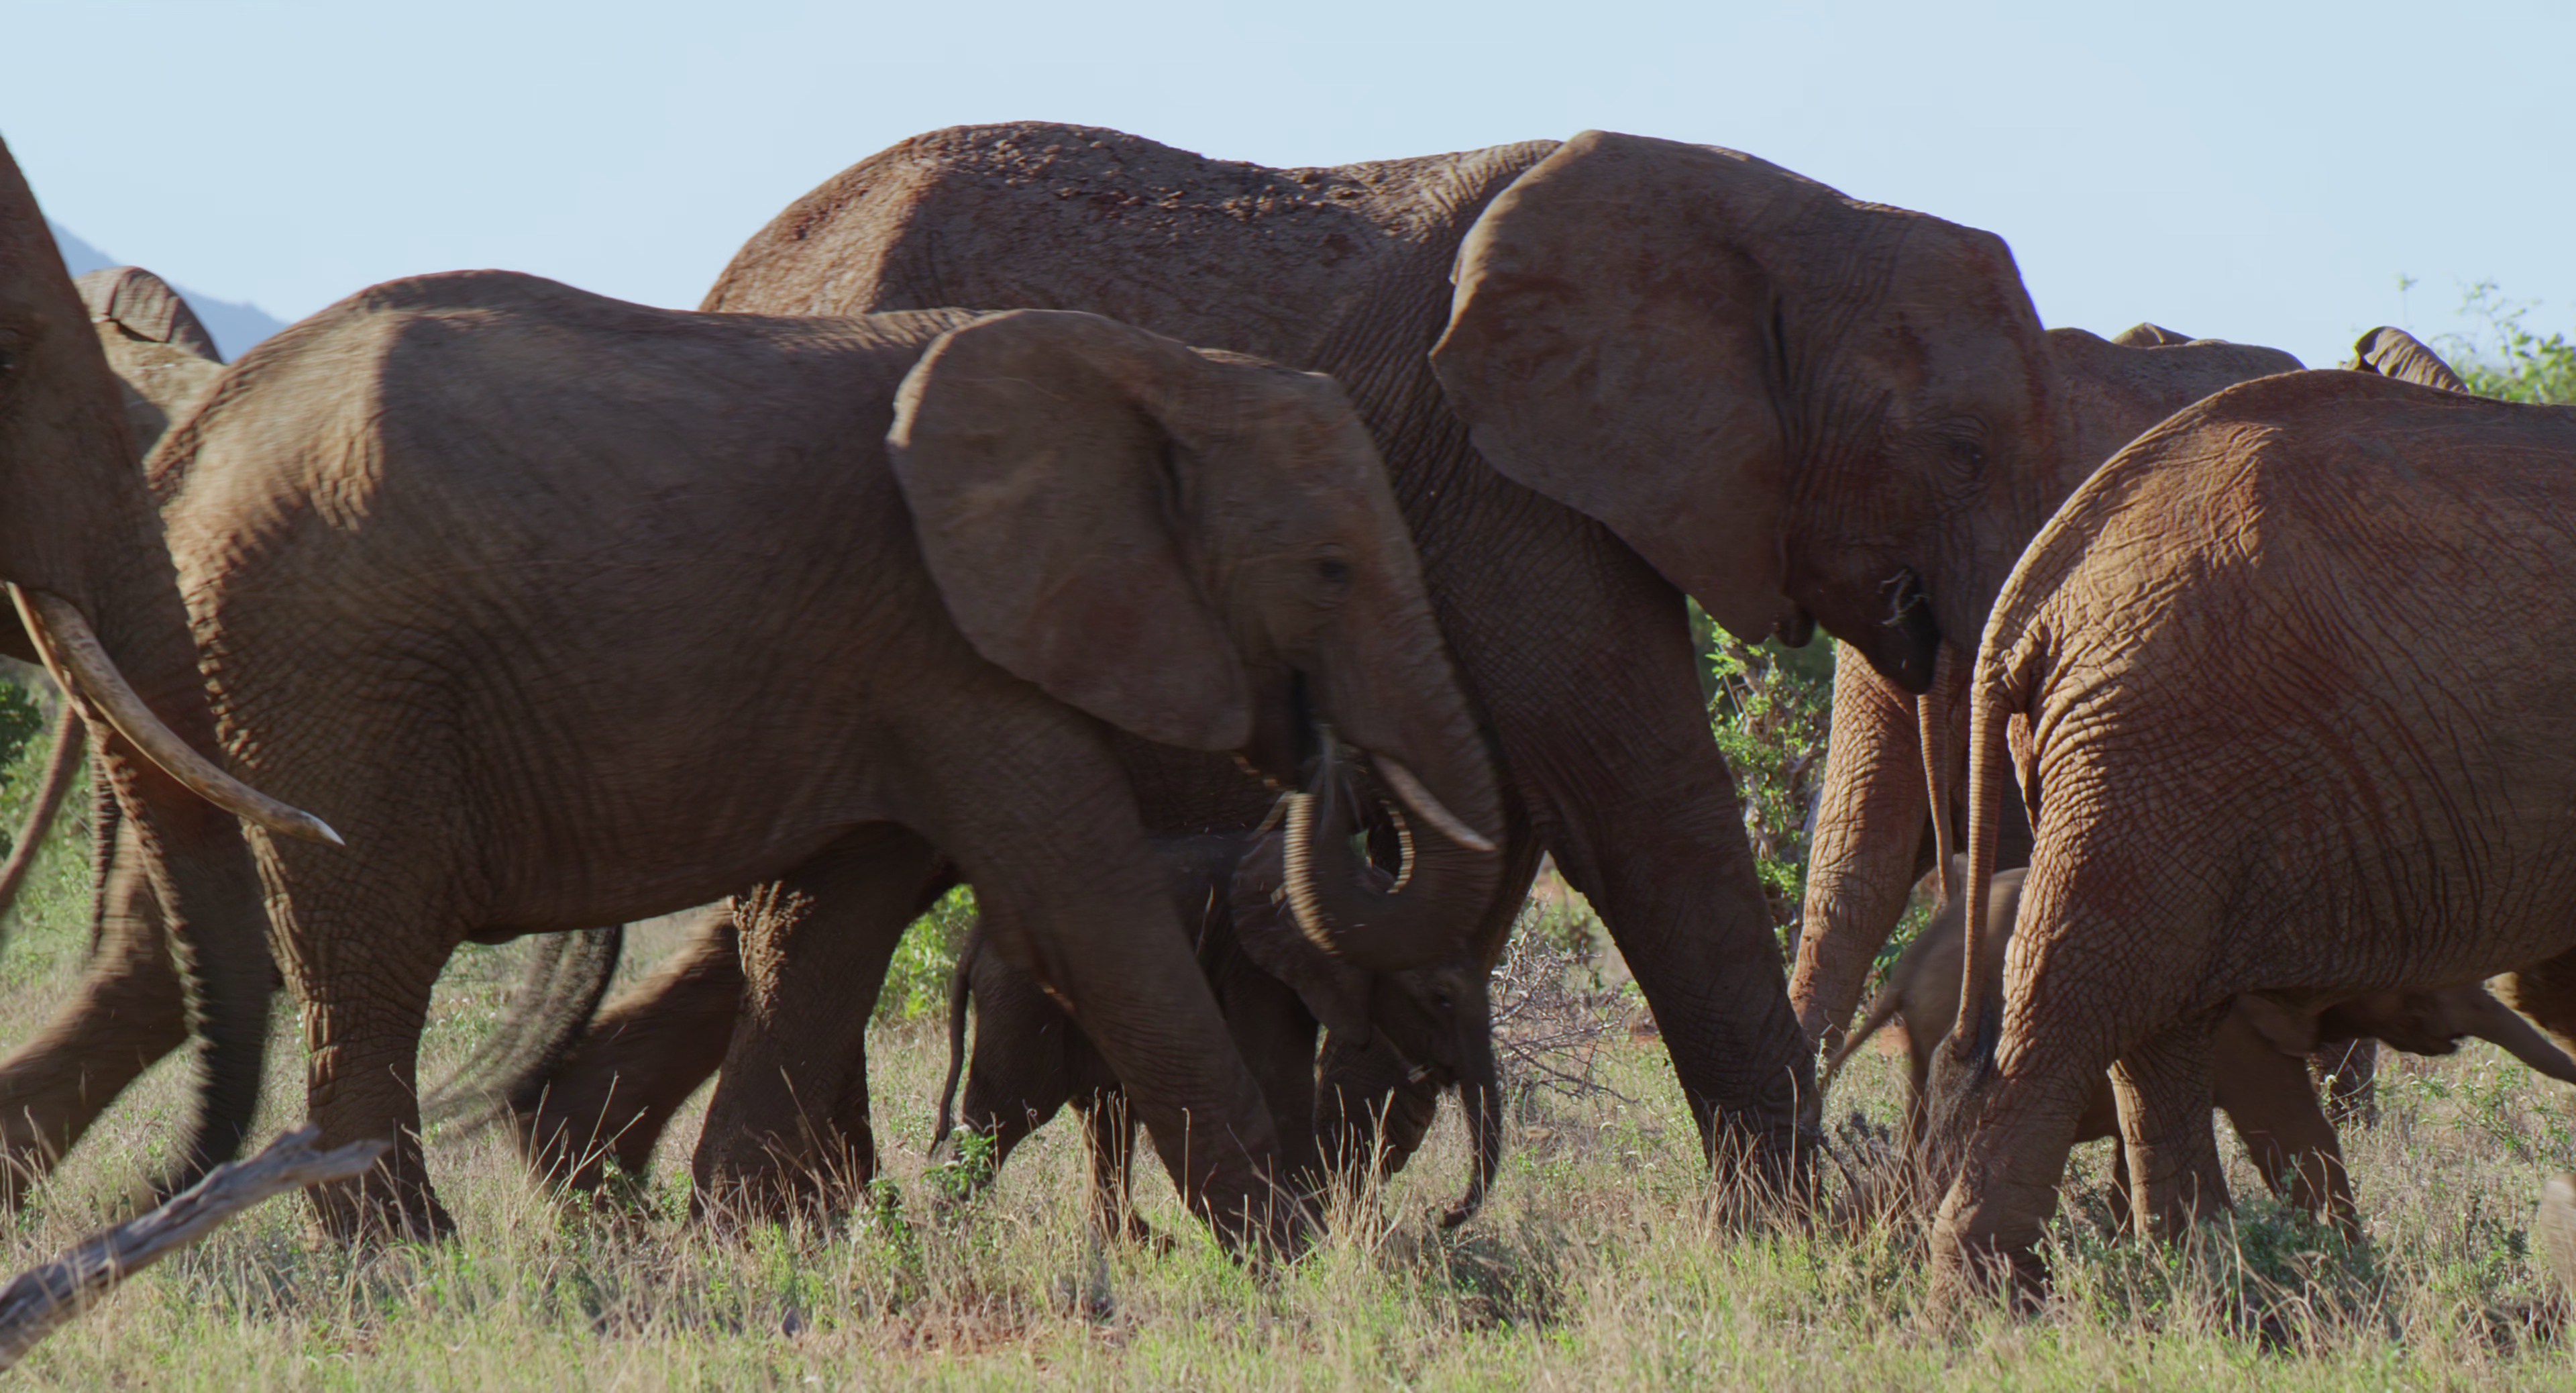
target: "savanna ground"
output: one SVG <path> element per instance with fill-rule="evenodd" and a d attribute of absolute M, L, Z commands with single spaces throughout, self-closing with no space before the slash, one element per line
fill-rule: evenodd
<path fill-rule="evenodd" d="M 837 1225 L 714 1239 L 684 1217 L 694 1110 L 668 1136 L 638 1219 L 571 1211 L 528 1185 L 502 1136 L 432 1133 L 430 1163 L 462 1232 L 446 1245 L 357 1251 L 318 1238 L 300 1201 L 277 1200 L 134 1281 L 35 1351 L 13 1376 L 24 1386 L 371 1388 L 1020 1387 L 1036 1383 L 1154 1388 L 1589 1387 L 2475 1387 L 2576 1384 L 2565 1305 L 2533 1247 L 2533 1209 L 2544 1176 L 2576 1163 L 2569 1096 L 2487 1045 L 2383 1068 L 2380 1121 L 2345 1136 L 2369 1236 L 2354 1247 L 2273 1204 L 2222 1130 L 2239 1210 L 2175 1248 L 2119 1241 L 2109 1233 L 2103 1144 L 2080 1149 L 2048 1244 L 2057 1286 L 2037 1317 L 1927 1321 L 1919 1224 L 1849 1234 L 1735 1223 L 1704 1166 L 1665 1057 L 1581 903 L 1541 883 L 1498 991 L 1513 1099 L 1507 1166 L 1483 1216 L 1453 1235 L 1435 1224 L 1467 1173 L 1467 1148 L 1452 1109 L 1412 1168 L 1374 1193 L 1340 1196 L 1330 1236 L 1294 1267 L 1253 1271 L 1223 1258 L 1150 1163 L 1138 1172 L 1146 1218 L 1178 1243 L 1168 1254 L 1096 1244 L 1085 1232 L 1086 1160 L 1065 1118 L 1036 1135 L 980 1201 L 947 1207 L 924 1153 L 945 1052 L 937 1015 L 953 911 L 914 929 L 869 1042 L 875 1109 L 887 1174 L 869 1211 Z M 1821 773 L 1829 658 L 1714 645 L 1712 720 L 1749 793 L 1749 827 L 1784 924 L 1798 900 L 1808 790 Z M 133 1188 L 164 1161 L 185 1106 L 181 1067 L 166 1063 L 121 1101 L 0 1243 L 7 1270 L 29 1266 L 124 1211 Z M 72 988 L 87 942 L 87 847 L 75 801 L 17 912 L 0 968 L 0 1044 L 25 1042 Z M 423 1075 L 443 1078 L 499 1016 L 523 950 L 465 948 L 441 985 Z M 2508 304 L 2484 359 L 2450 345 L 2479 389 L 2529 400 L 2576 400 L 2576 349 L 2526 333 Z M 1875 1052 L 1854 1062 L 1827 1108 L 1839 1148 L 1896 1125 L 1901 1061 Z M 299 1118 L 302 1062 L 290 1007 L 282 1005 L 264 1135 Z M 16 827 L 47 743 L 36 735 L 0 782 L 0 825 Z M 35 722 L 0 689 L 0 749 L 30 734 Z M 671 939 L 668 926 L 636 934 L 624 971 L 632 977 Z"/>

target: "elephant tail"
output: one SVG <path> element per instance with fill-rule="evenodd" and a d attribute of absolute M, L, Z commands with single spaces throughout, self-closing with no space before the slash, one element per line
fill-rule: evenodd
<path fill-rule="evenodd" d="M 622 955 L 623 924 L 565 934 L 546 934 L 539 939 L 503 1019 L 453 1074 L 422 1100 L 422 1123 L 459 1122 L 470 1135 L 517 1111 L 532 1111 L 553 1079 L 553 1074 L 587 1030 L 609 988 Z"/>
<path fill-rule="evenodd" d="M 1970 684 L 1971 712 L 1968 758 L 1968 827 L 1960 1007 L 1948 1042 L 1953 1060 L 1980 1073 L 1990 1066 L 2001 1030 L 2000 965 L 1988 959 L 2003 950 L 2001 939 L 1984 931 L 1993 898 L 2000 801 L 2012 776 L 2008 722 L 2028 686 L 2025 675 L 2008 671 L 2014 657 L 2001 649 L 1991 660 L 1981 652 Z M 2035 837 L 2040 828 L 2034 804 L 2032 826 Z"/>
<path fill-rule="evenodd" d="M 1828 1061 L 1818 1087 L 1819 1097 L 1828 1096 L 1833 1083 L 1849 1058 L 1895 1018 L 1903 1004 L 1903 996 L 1892 979 L 1874 999 L 1864 1020 L 1850 1032 Z"/>
<path fill-rule="evenodd" d="M 0 916 L 5 916 L 22 889 L 52 823 L 66 797 L 87 749 L 86 729 L 70 699 L 63 700 L 55 725 L 55 740 L 35 801 L 0 873 Z"/>
<path fill-rule="evenodd" d="M 972 993 L 972 972 L 984 944 L 980 920 L 961 946 L 953 972 L 949 993 L 948 1045 L 949 1058 L 931 1141 L 932 1153 L 949 1137 L 954 1125 L 954 1104 L 964 1065 L 968 1007 Z"/>

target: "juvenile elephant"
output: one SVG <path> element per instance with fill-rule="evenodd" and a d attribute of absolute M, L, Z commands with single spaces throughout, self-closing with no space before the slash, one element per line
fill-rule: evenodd
<path fill-rule="evenodd" d="M 1804 638 L 1819 623 L 1904 684 L 1921 687 L 1939 634 L 1974 635 L 2017 550 L 2081 474 L 2047 339 L 1999 237 L 1867 202 L 1736 151 L 1608 133 L 1340 167 L 1276 169 L 1206 158 L 1107 129 L 1019 122 L 931 131 L 857 163 L 796 202 L 742 248 L 703 301 L 706 310 L 774 314 L 849 313 L 960 303 L 1081 309 L 1335 375 L 1383 447 L 1441 625 L 1503 772 L 1509 835 L 1505 873 L 1474 927 L 1478 953 L 1494 958 L 1545 851 L 1599 911 L 1652 1010 L 1705 1146 L 1772 1183 L 1790 1183 L 1813 1125 L 1812 1056 L 1785 1002 L 1778 950 L 1729 773 L 1706 728 L 1682 592 L 1740 636 Z M 669 994 L 621 997 L 596 1032 L 622 1048 L 577 1050 L 549 1094 L 599 1105 L 601 1135 L 629 1130 L 619 1097 L 684 1094 L 706 1067 L 702 1044 L 635 1025 L 728 1013 L 728 941 L 712 932 L 668 978 Z M 1250 829 L 1271 799 L 1221 759 L 1135 761 L 1148 824 L 1163 834 Z M 1387 1111 L 1427 1117 L 1430 1099 L 1383 1050 L 1360 1062 L 1404 1098 Z"/>
<path fill-rule="evenodd" d="M 2323 1044 L 2371 1038 L 2416 1055 L 2449 1055 L 2466 1036 L 2490 1040 L 2547 1077 L 2576 1084 L 2576 1062 L 2480 984 L 2468 983 L 2433 991 L 2383 992 L 2339 1003 L 2320 1012 L 2295 1012 L 2258 993 L 2233 999 L 2213 1029 L 2211 1082 L 2216 1105 L 2226 1113 L 2269 1188 L 2313 1214 L 2329 1215 L 2349 1236 L 2359 1236 L 2358 1219 L 2336 1132 L 2309 1082 L 2303 1058 Z M 1920 1145 L 1931 1058 L 1957 1021 L 1966 951 L 1960 901 L 1952 900 L 1908 946 L 1862 1021 L 1827 1063 L 1826 1087 L 1854 1052 L 1901 1014 L 1911 1068 L 1906 1113 L 1908 1136 Z M 1989 996 L 1997 992 L 2026 872 L 2010 868 L 1994 874 L 1978 954 Z M 2113 1081 L 2107 1074 L 2096 1080 L 2075 1128 L 2076 1143 L 2119 1136 Z M 2113 1166 L 2116 1209 L 2124 1216 L 2130 1211 L 2131 1179 L 2124 1152 Z"/>
<path fill-rule="evenodd" d="M 170 527 L 236 760 L 283 785 L 327 795 L 360 855 L 319 859 L 270 838 L 259 845 L 289 980 L 305 1004 L 311 1110 L 327 1142 L 400 1135 L 386 1166 L 359 1185 L 316 1194 L 331 1229 L 449 1227 L 420 1166 L 411 1079 L 429 987 L 459 941 L 630 920 L 736 891 L 750 974 L 775 1012 L 744 1019 L 697 1158 L 701 1193 L 767 1210 L 869 1170 L 872 1146 L 818 1115 L 865 1117 L 859 1038 L 894 938 L 850 929 L 907 911 L 941 851 L 975 881 L 997 945 L 1080 1008 L 1189 1200 L 1232 1241 L 1297 1245 L 1302 1219 L 1275 1189 L 1277 1140 L 1179 935 L 1107 731 L 1227 752 L 1291 780 L 1325 719 L 1415 816 L 1419 888 L 1481 899 L 1497 870 L 1482 828 L 1500 823 L 1489 766 L 1453 681 L 1375 452 L 1333 383 L 1078 314 L 942 312 L 839 320 L 690 315 L 625 305 L 523 275 L 466 272 L 377 286 L 260 345 L 158 452 Z M 1366 934 L 1322 925 L 1324 945 L 1377 969 L 1439 958 L 1454 936 L 1412 911 L 1413 895 L 1352 890 L 1372 911 Z M 834 1021 L 827 1061 L 780 1052 L 798 1016 Z M 784 1165 L 792 1182 L 736 1192 L 747 1153 Z M 799 979 L 774 980 L 792 945 Z"/>
<path fill-rule="evenodd" d="M 1291 1182 L 1302 1196 L 1319 1193 L 1348 1139 L 1321 1133 L 1315 1062 L 1319 1022 L 1345 1041 L 1381 1038 L 1428 1087 L 1457 1087 L 1468 1112 L 1476 1159 L 1467 1192 L 1444 1214 L 1443 1226 L 1463 1225 L 1480 1208 L 1502 1155 L 1500 1093 L 1482 961 L 1458 960 L 1385 975 L 1346 970 L 1305 943 L 1290 905 L 1257 874 L 1236 876 L 1248 851 L 1257 865 L 1286 835 L 1276 830 L 1251 841 L 1231 834 L 1156 839 L 1196 954 L 1241 1053 L 1259 1081 L 1279 1132 Z M 1128 1197 L 1133 1128 L 1119 1080 L 1078 1024 L 1031 978 L 985 950 L 980 925 L 962 949 L 952 981 L 949 1028 L 950 1061 L 934 1136 L 948 1139 L 962 1069 L 966 1095 L 954 1124 L 991 1142 L 978 1184 L 995 1173 L 1018 1143 L 1069 1103 L 1083 1114 L 1093 1169 L 1094 1214 L 1103 1231 L 1150 1239 Z M 1312 840 L 1318 850 L 1344 847 L 1350 828 L 1326 823 Z M 976 1022 L 971 1066 L 964 1051 L 970 998 Z M 1317 874 L 1321 883 L 1334 884 L 1351 872 L 1339 866 Z"/>
<path fill-rule="evenodd" d="M 2231 1001 L 2250 992 L 2302 1016 L 2390 991 L 2445 991 L 2511 971 L 2506 1000 L 2563 1040 L 2576 1024 L 2576 758 L 2568 746 L 2567 695 L 2576 684 L 2576 609 L 2566 599 L 2576 542 L 2576 411 L 2499 403 L 2350 371 L 2279 375 L 2225 391 L 2163 422 L 2088 480 L 2031 545 L 1997 607 L 1974 672 L 1967 914 L 1983 922 L 1993 873 L 1994 825 L 2008 790 L 2007 722 L 2028 724 L 2008 757 L 2038 837 L 2000 978 L 1970 939 L 1959 1024 L 1932 1061 L 1931 1151 L 1949 1182 L 1934 1236 L 1936 1298 L 1952 1303 L 1999 1267 L 2038 1279 L 2032 1246 L 2053 1207 L 2067 1149 L 2098 1073 L 2114 1066 L 2122 1134 L 2144 1227 L 2163 1233 L 2226 1200 L 2210 1126 L 2211 1032 Z"/>

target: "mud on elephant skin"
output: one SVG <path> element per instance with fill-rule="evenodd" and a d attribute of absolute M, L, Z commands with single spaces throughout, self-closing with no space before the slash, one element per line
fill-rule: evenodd
<path fill-rule="evenodd" d="M 2562 1039 L 2576 1008 L 2563 968 L 2576 943 L 2576 776 L 2553 720 L 2576 677 L 2576 607 L 2563 602 L 2576 506 L 2576 411 L 2500 403 L 2349 371 L 2290 373 L 2229 389 L 2170 418 L 2094 475 L 2034 542 L 1999 603 L 1977 669 L 1970 741 L 1969 916 L 1981 920 L 1990 890 L 1994 816 L 2015 775 L 2037 810 L 2038 839 L 2000 984 L 1970 938 L 1959 1026 L 1933 1057 L 1933 1148 L 1954 1163 L 1934 1234 L 1935 1295 L 1948 1304 L 2000 1271 L 2039 1281 L 2033 1245 L 2053 1208 L 2066 1152 L 2094 1078 L 2114 1065 L 2122 1132 L 2144 1226 L 2165 1234 L 2227 1201 L 2209 1118 L 2211 1034 L 2228 1002 L 2254 992 L 2302 1016 L 2389 991 L 2441 991 L 2511 972 L 2506 1000 Z M 2017 749 L 2006 738 L 2012 720 L 2031 723 Z M 2359 575 L 2408 581 L 2354 586 Z"/>
<path fill-rule="evenodd" d="M 1107 731 L 1232 753 L 1287 776 L 1326 717 L 1430 820 L 1499 827 L 1490 767 L 1453 680 L 1375 451 L 1331 382 L 1075 314 L 953 312 L 840 321 L 694 315 L 631 307 L 523 276 L 472 272 L 378 286 L 260 345 L 161 450 L 172 529 L 244 766 L 335 801 L 363 855 L 330 862 L 264 839 L 286 969 L 307 1008 L 310 1103 L 329 1140 L 403 1134 L 387 1165 L 362 1185 L 316 1194 L 332 1228 L 445 1229 L 417 1151 L 411 1080 L 425 994 L 455 944 L 663 913 L 739 888 L 746 970 L 770 1008 L 739 1022 L 698 1163 L 703 1191 L 759 1206 L 795 1202 L 847 1159 L 865 1174 L 864 1071 L 853 1032 L 813 1071 L 778 1053 L 781 1025 L 816 1015 L 863 1022 L 894 938 L 865 930 L 908 915 L 936 862 L 927 833 L 975 875 L 997 933 L 1085 1011 L 1190 1198 L 1238 1243 L 1297 1243 L 1295 1206 L 1277 1201 L 1275 1140 L 1175 928 Z M 743 741 L 708 740 L 724 703 L 769 714 Z M 829 1117 L 800 1113 L 783 1079 L 821 1079 Z M 777 981 L 790 939 L 827 969 Z M 1450 848 L 1459 877 L 1495 876 L 1492 855 Z M 1406 952 L 1400 913 L 1365 951 Z M 1435 958 L 1446 930 L 1419 924 L 1412 949 Z"/>
<path fill-rule="evenodd" d="M 2212 1036 L 2214 1101 L 2230 1120 L 2269 1188 L 2315 1216 L 2329 1217 L 2350 1237 L 2359 1237 L 2359 1222 L 2334 1126 L 2310 1082 L 2304 1060 L 2325 1044 L 2373 1038 L 2414 1055 L 2447 1055 L 2469 1036 L 2495 1042 L 2544 1076 L 2576 1084 L 2576 1061 L 2481 985 L 2472 983 L 2439 990 L 2377 993 L 2316 1011 L 2296 1011 L 2258 992 L 2233 999 Z M 1933 1054 L 1957 1022 L 1965 958 L 1962 901 L 1953 900 L 1934 915 L 1896 963 L 1863 1019 L 1828 1062 L 1823 1086 L 1828 1088 L 1852 1055 L 1889 1024 L 1900 1019 L 1910 1060 L 1905 1129 L 1917 1150 L 1924 1142 L 1926 1097 Z M 1993 876 L 1979 953 L 1989 996 L 1998 991 L 2026 872 L 2009 868 Z M 2120 1136 L 2113 1082 L 2107 1074 L 2097 1079 L 2075 1129 L 2076 1143 Z M 2122 1155 L 2113 1167 L 2115 1211 L 2132 1214 L 2130 1171 Z"/>

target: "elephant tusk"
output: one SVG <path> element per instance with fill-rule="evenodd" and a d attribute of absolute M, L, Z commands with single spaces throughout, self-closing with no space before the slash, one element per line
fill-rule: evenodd
<path fill-rule="evenodd" d="M 151 711 L 117 668 L 84 615 L 71 602 L 53 594 L 10 584 L 8 590 L 49 672 L 88 719 L 101 716 L 159 768 L 210 803 L 273 832 L 337 846 L 346 844 L 324 821 L 252 789 L 192 748 Z"/>
<path fill-rule="evenodd" d="M 1419 780 L 1392 758 L 1372 753 L 1372 758 L 1381 777 L 1402 802 L 1451 840 L 1478 852 L 1493 853 L 1497 848 L 1493 841 L 1479 834 L 1441 804 Z"/>
<path fill-rule="evenodd" d="M 1389 889 L 1390 894 L 1401 893 L 1412 878 L 1415 868 L 1415 848 L 1409 824 L 1398 809 L 1390 806 L 1385 809 L 1394 822 L 1399 845 L 1399 864 L 1398 871 Z"/>
<path fill-rule="evenodd" d="M 1318 895 L 1313 882 L 1311 847 L 1314 797 L 1294 791 L 1284 796 L 1286 807 L 1283 855 L 1286 896 L 1293 921 L 1303 936 L 1317 948 L 1338 959 L 1339 953 L 1324 930 Z"/>

